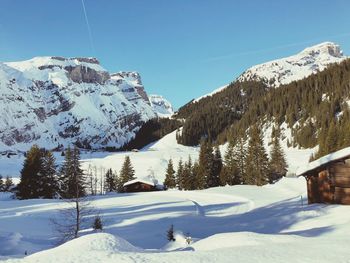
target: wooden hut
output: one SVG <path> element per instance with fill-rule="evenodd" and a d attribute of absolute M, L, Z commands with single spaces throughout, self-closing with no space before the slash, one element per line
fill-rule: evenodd
<path fill-rule="evenodd" d="M 309 163 L 309 165 L 296 171 L 298 176 L 305 176 L 307 183 L 308 204 L 315 203 L 342 204 L 350 205 L 350 147 L 328 155 Z"/>
<path fill-rule="evenodd" d="M 138 179 L 138 178 L 131 181 L 127 182 L 123 185 L 124 191 L 125 192 L 139 192 L 156 191 L 157 189 L 155 183 L 147 180 Z"/>

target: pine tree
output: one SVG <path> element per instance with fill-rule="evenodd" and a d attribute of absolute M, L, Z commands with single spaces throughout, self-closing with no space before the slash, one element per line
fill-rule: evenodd
<path fill-rule="evenodd" d="M 197 161 L 195 161 L 192 168 L 192 183 L 193 181 L 192 189 L 190 190 L 194 190 L 198 189 L 198 185 L 197 181 L 199 169 L 199 162 Z"/>
<path fill-rule="evenodd" d="M 345 145 L 341 142 L 345 140 L 345 136 L 342 136 L 341 132 L 337 131 L 337 126 L 335 120 L 334 120 L 329 123 L 331 124 L 326 124 L 322 127 L 321 132 L 318 137 L 319 149 L 315 156 L 315 160 L 323 156 L 336 151 L 337 149 L 338 151 L 340 144 L 341 146 Z"/>
<path fill-rule="evenodd" d="M 133 167 L 129 156 L 126 156 L 121 170 L 119 174 L 119 191 L 123 191 L 123 187 L 125 183 L 134 179 L 135 179 L 135 172 Z"/>
<path fill-rule="evenodd" d="M 5 187 L 2 175 L 0 175 L 0 192 L 3 192 Z"/>
<path fill-rule="evenodd" d="M 245 145 L 245 141 L 243 137 L 242 137 L 238 139 L 237 139 L 235 145 L 233 149 L 233 157 L 237 170 L 237 172 L 234 177 L 234 184 L 241 184 L 245 175 L 246 171 L 246 166 L 245 162 L 247 155 L 247 151 Z"/>
<path fill-rule="evenodd" d="M 42 197 L 51 199 L 57 196 L 59 189 L 58 178 L 56 174 L 56 167 L 57 169 L 55 157 L 53 155 L 50 151 L 43 151 L 42 162 L 42 191 L 41 195 Z"/>
<path fill-rule="evenodd" d="M 6 176 L 6 179 L 4 185 L 4 192 L 10 192 L 13 186 L 14 186 L 12 178 L 8 176 Z"/>
<path fill-rule="evenodd" d="M 250 136 L 247 152 L 246 165 L 246 174 L 244 178 L 244 184 L 256 185 L 260 186 L 268 183 L 269 177 L 269 162 L 268 157 L 265 150 L 263 142 L 262 134 L 259 128 L 254 125 L 251 129 L 249 134 Z"/>
<path fill-rule="evenodd" d="M 213 177 L 213 164 L 214 156 L 213 156 L 211 144 L 206 140 L 202 140 L 200 148 L 199 159 L 199 168 L 196 180 L 197 182 L 198 189 L 206 189 L 204 188 L 215 186 L 216 182 L 216 179 L 214 175 Z"/>
<path fill-rule="evenodd" d="M 221 154 L 220 150 L 218 146 L 216 146 L 214 151 L 213 160 L 213 165 L 212 178 L 213 182 L 212 187 L 219 186 L 220 184 L 220 176 L 223 165 L 222 157 Z"/>
<path fill-rule="evenodd" d="M 227 184 L 230 185 L 234 185 L 235 183 L 235 177 L 237 173 L 238 169 L 237 164 L 234 158 L 234 142 L 230 141 L 224 156 L 224 165 L 221 171 L 220 176 L 220 184 L 223 186 Z"/>
<path fill-rule="evenodd" d="M 92 226 L 95 231 L 102 231 L 103 229 L 103 224 L 100 216 L 98 214 L 94 219 L 93 224 Z"/>
<path fill-rule="evenodd" d="M 17 197 L 21 199 L 28 199 L 41 197 L 39 195 L 41 183 L 40 177 L 42 176 L 42 152 L 37 145 L 33 145 L 29 151 L 27 152 L 23 167 L 21 173 L 20 183 L 18 184 L 18 188 Z"/>
<path fill-rule="evenodd" d="M 184 168 L 182 159 L 180 159 L 178 165 L 178 167 L 176 175 L 176 182 L 179 190 L 185 189 L 184 188 L 184 179 L 183 172 Z"/>
<path fill-rule="evenodd" d="M 61 169 L 61 187 L 60 191 L 63 198 L 69 198 L 67 199 L 73 198 L 82 197 L 86 195 L 85 190 L 85 180 L 83 171 L 80 164 L 80 155 L 79 150 L 76 146 L 72 151 L 69 146 L 65 153 L 65 159 Z"/>
<path fill-rule="evenodd" d="M 166 189 L 171 188 L 175 188 L 176 186 L 175 169 L 174 171 L 173 163 L 172 159 L 169 159 L 167 168 L 165 177 L 164 186 Z"/>
<path fill-rule="evenodd" d="M 190 156 L 188 157 L 188 161 L 185 163 L 183 171 L 183 176 L 184 184 L 183 186 L 184 190 L 190 190 L 194 189 L 195 185 L 195 178 L 193 178 L 193 169 L 192 160 Z"/>
<path fill-rule="evenodd" d="M 269 166 L 270 170 L 269 182 L 272 183 L 276 182 L 279 179 L 286 175 L 288 165 L 287 164 L 283 150 L 280 144 L 279 138 L 275 136 L 273 143 L 273 145 L 271 151 L 271 157 Z"/>
<path fill-rule="evenodd" d="M 118 181 L 118 177 L 116 173 L 115 174 L 111 168 L 109 169 L 108 169 L 105 175 L 105 191 L 108 192 L 113 192 L 117 190 Z"/>
<path fill-rule="evenodd" d="M 167 237 L 168 241 L 175 241 L 174 233 L 174 229 L 173 225 L 171 225 L 167 232 Z"/>

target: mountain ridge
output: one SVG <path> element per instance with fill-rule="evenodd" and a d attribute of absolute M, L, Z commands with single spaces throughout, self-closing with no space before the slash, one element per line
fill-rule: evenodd
<path fill-rule="evenodd" d="M 307 77 L 311 75 L 324 70 L 328 65 L 341 62 L 347 58 L 343 53 L 339 45 L 332 42 L 324 42 L 319 44 L 312 46 L 306 48 L 300 52 L 294 55 L 270 61 L 260 64 L 251 67 L 242 73 L 237 79 L 239 81 L 261 81 L 269 87 L 278 87 Z"/>
<path fill-rule="evenodd" d="M 102 67 L 96 58 L 66 58 L 65 57 L 36 57 L 23 61 L 0 63 L 0 96 L 2 105 L 0 121 L 0 151 L 15 150 L 25 151 L 34 143 L 49 149 L 60 149 L 75 144 L 82 148 L 93 149 L 99 149 L 109 147 L 119 148 L 129 141 L 143 124 L 149 120 L 157 117 L 157 113 L 152 107 L 148 96 L 142 83 L 140 75 L 136 72 L 124 72 L 110 73 Z"/>

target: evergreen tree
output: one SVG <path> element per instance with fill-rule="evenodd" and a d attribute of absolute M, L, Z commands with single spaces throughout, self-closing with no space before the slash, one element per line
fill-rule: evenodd
<path fill-rule="evenodd" d="M 129 156 L 126 156 L 121 170 L 119 174 L 119 191 L 123 191 L 123 187 L 125 183 L 134 179 L 135 179 L 135 172 L 133 167 Z"/>
<path fill-rule="evenodd" d="M 36 198 L 40 197 L 41 182 L 40 177 L 41 179 L 43 169 L 42 160 L 42 152 L 37 145 L 33 145 L 29 151 L 27 152 L 23 167 L 21 171 L 20 183 L 18 184 L 18 188 L 17 197 L 21 199 L 27 199 Z"/>
<path fill-rule="evenodd" d="M 249 135 L 250 135 L 248 147 L 247 151 L 246 166 L 246 173 L 243 179 L 245 184 L 256 185 L 260 186 L 268 183 L 269 177 L 269 161 L 264 147 L 263 142 L 262 134 L 259 128 L 255 124 L 251 129 Z"/>
<path fill-rule="evenodd" d="M 279 137 L 275 137 L 273 143 L 273 145 L 271 151 L 271 157 L 269 166 L 270 170 L 269 182 L 273 183 L 275 182 L 286 174 L 288 165 L 287 164 L 283 150 L 280 144 Z"/>
<path fill-rule="evenodd" d="M 178 165 L 178 167 L 176 175 L 176 182 L 179 190 L 185 189 L 184 188 L 184 178 L 183 174 L 184 168 L 182 159 L 180 159 Z"/>
<path fill-rule="evenodd" d="M 5 187 L 2 175 L 0 175 L 0 192 L 3 192 L 4 191 L 4 187 Z"/>
<path fill-rule="evenodd" d="M 174 233 L 174 229 L 173 225 L 171 225 L 167 232 L 167 237 L 168 241 L 175 241 Z"/>
<path fill-rule="evenodd" d="M 234 177 L 234 184 L 241 184 L 245 175 L 246 171 L 246 166 L 245 162 L 247 155 L 247 151 L 245 145 L 245 141 L 243 137 L 242 137 L 238 139 L 237 138 L 236 143 L 233 149 L 233 157 L 237 170 L 237 172 Z"/>
<path fill-rule="evenodd" d="M 23 168 L 21 172 L 21 180 L 18 187 L 17 197 L 21 199 L 36 198 L 52 198 L 56 196 L 58 190 L 58 186 L 56 174 L 56 168 L 55 159 L 51 152 L 41 149 L 37 145 L 33 145 L 26 155 L 26 158 L 24 162 Z M 8 180 L 8 184 L 10 184 L 12 180 Z"/>
<path fill-rule="evenodd" d="M 42 177 L 41 175 L 42 181 L 41 180 L 42 191 L 41 196 L 45 198 L 49 198 L 50 199 L 56 197 L 59 191 L 58 176 L 57 178 L 56 171 L 56 167 L 57 169 L 55 157 L 53 155 L 50 151 L 43 151 L 42 162 Z"/>
<path fill-rule="evenodd" d="M 187 161 L 184 166 L 183 173 L 184 184 L 183 187 L 186 190 L 193 190 L 195 187 L 195 179 L 193 176 L 193 169 L 192 160 L 190 156 L 189 156 Z"/>
<path fill-rule="evenodd" d="M 95 231 L 102 231 L 103 229 L 103 224 L 100 216 L 98 214 L 94 219 L 93 224 L 92 226 Z"/>
<path fill-rule="evenodd" d="M 196 180 L 198 189 L 206 189 L 204 188 L 215 186 L 216 179 L 213 175 L 213 164 L 214 156 L 213 156 L 211 144 L 206 140 L 202 140 L 200 148 L 199 159 L 199 167 L 197 176 Z"/>
<path fill-rule="evenodd" d="M 117 190 L 118 181 L 118 177 L 116 173 L 115 174 L 111 168 L 109 169 L 108 169 L 105 175 L 105 191 L 108 192 L 113 192 Z"/>
<path fill-rule="evenodd" d="M 192 181 L 193 183 L 191 191 L 192 190 L 200 189 L 198 187 L 197 179 L 198 177 L 199 167 L 199 162 L 197 161 L 195 161 L 192 168 Z"/>
<path fill-rule="evenodd" d="M 223 165 L 222 157 L 221 154 L 220 150 L 218 146 L 216 146 L 215 149 L 213 157 L 213 165 L 212 178 L 213 182 L 212 183 L 212 187 L 219 186 L 220 184 L 220 176 Z"/>
<path fill-rule="evenodd" d="M 69 199 L 74 198 L 81 197 L 85 196 L 85 180 L 83 171 L 80 165 L 80 155 L 79 150 L 76 146 L 72 151 L 69 146 L 65 153 L 65 159 L 63 164 L 61 168 L 61 187 L 60 191 L 63 198 L 67 198 Z"/>
<path fill-rule="evenodd" d="M 164 186 L 164 187 L 168 189 L 169 188 L 175 188 L 176 186 L 175 169 L 174 171 L 173 163 L 172 159 L 169 159 L 167 168 L 165 177 Z"/>
<path fill-rule="evenodd" d="M 224 156 L 224 165 L 221 171 L 220 176 L 220 184 L 223 186 L 228 184 L 229 185 L 234 185 L 235 183 L 235 177 L 237 173 L 238 169 L 237 164 L 234 158 L 234 142 L 230 141 Z"/>
<path fill-rule="evenodd" d="M 13 186 L 14 186 L 12 178 L 8 176 L 6 176 L 6 179 L 4 185 L 4 192 L 10 192 Z"/>
<path fill-rule="evenodd" d="M 339 138 L 335 122 L 333 121 L 332 121 L 329 126 L 328 128 L 324 128 L 323 137 L 321 134 L 319 141 L 319 150 L 316 157 L 319 158 L 330 153 L 335 152 L 338 148 L 338 140 L 342 140 Z"/>

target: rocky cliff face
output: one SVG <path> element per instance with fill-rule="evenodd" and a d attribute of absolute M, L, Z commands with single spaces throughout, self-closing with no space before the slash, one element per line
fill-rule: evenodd
<path fill-rule="evenodd" d="M 155 95 L 153 94 L 149 96 L 150 102 L 153 109 L 156 113 L 159 116 L 157 117 L 166 118 L 172 116 L 174 113 L 174 111 L 171 103 L 162 96 L 160 95 Z"/>
<path fill-rule="evenodd" d="M 245 71 L 238 79 L 238 81 L 253 80 L 260 80 L 270 87 L 278 87 L 281 85 L 290 83 L 290 82 L 302 79 L 325 69 L 330 64 L 335 63 L 339 63 L 347 58 L 342 52 L 339 46 L 331 42 L 326 42 L 307 48 L 295 55 L 254 66 Z"/>
<path fill-rule="evenodd" d="M 129 141 L 144 122 L 157 116 L 144 89 L 139 74 L 135 72 L 122 72 L 111 74 L 104 69 L 95 58 L 38 57 L 27 61 L 18 62 L 0 63 L 0 102 L 2 106 L 0 110 L 0 151 L 9 150 L 26 150 L 34 143 L 50 149 L 66 147 L 71 144 L 77 144 L 81 147 L 97 149 L 105 147 L 118 147 Z"/>

